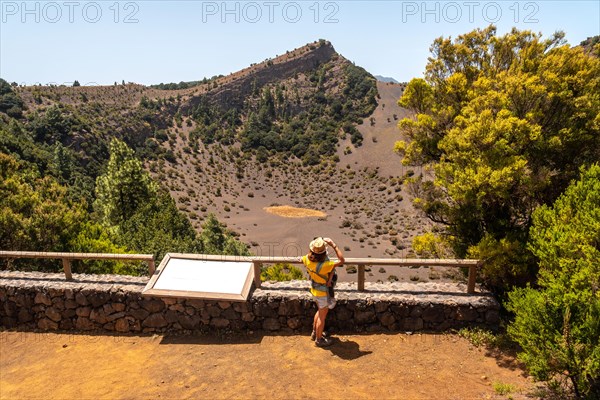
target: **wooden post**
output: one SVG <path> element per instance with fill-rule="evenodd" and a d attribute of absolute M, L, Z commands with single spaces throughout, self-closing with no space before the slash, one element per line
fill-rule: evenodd
<path fill-rule="evenodd" d="M 364 291 L 365 281 L 365 265 L 358 265 L 358 291 Z"/>
<path fill-rule="evenodd" d="M 259 262 L 255 261 L 253 262 L 254 274 L 254 281 L 256 289 L 261 287 L 261 268 L 262 264 Z"/>
<path fill-rule="evenodd" d="M 475 288 L 477 269 L 477 265 L 470 265 L 469 267 L 468 282 L 467 293 L 471 294 L 475 293 Z"/>
<path fill-rule="evenodd" d="M 71 266 L 71 262 L 70 259 L 64 258 L 62 259 L 64 274 L 65 272 L 66 280 L 68 280 L 69 281 L 73 279 L 72 276 Z"/>
<path fill-rule="evenodd" d="M 155 271 L 155 262 L 152 258 L 152 260 L 149 260 L 148 263 L 149 274 L 150 276 L 154 275 Z"/>

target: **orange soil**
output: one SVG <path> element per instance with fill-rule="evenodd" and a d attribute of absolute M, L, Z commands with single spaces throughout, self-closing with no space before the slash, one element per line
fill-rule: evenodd
<path fill-rule="evenodd" d="M 328 215 L 321 211 L 305 208 L 301 208 L 289 206 L 279 206 L 265 207 L 264 209 L 266 212 L 287 218 L 294 218 L 317 217 L 325 217 Z"/>
<path fill-rule="evenodd" d="M 334 336 L 335 343 L 328 349 L 316 348 L 307 335 L 271 336 L 256 334 L 227 337 L 203 336 L 94 336 L 90 335 L 17 332 L 0 332 L 0 399 L 42 398 L 47 399 L 160 399 L 226 399 L 319 399 L 506 399 L 494 392 L 493 382 L 513 385 L 512 399 L 524 399 L 533 389 L 533 385 L 512 357 L 504 354 L 492 354 L 474 347 L 467 341 L 455 335 L 431 334 L 383 334 Z"/>

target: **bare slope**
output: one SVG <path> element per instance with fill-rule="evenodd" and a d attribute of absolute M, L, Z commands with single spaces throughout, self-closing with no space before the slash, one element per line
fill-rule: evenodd
<path fill-rule="evenodd" d="M 408 171 L 400 163 L 400 159 L 393 151 L 394 142 L 401 138 L 397 125 L 397 121 L 408 114 L 396 104 L 404 87 L 398 84 L 378 83 L 379 104 L 372 117 L 367 117 L 359 128 L 364 137 L 363 146 L 355 147 L 347 140 L 340 142 L 338 153 L 340 160 L 335 166 L 304 167 L 295 159 L 273 159 L 266 163 L 247 162 L 242 179 L 237 177 L 234 162 L 237 157 L 235 147 L 229 148 L 218 145 L 204 146 L 198 155 L 188 155 L 183 152 L 185 142 L 178 137 L 175 153 L 182 153 L 182 161 L 168 167 L 160 181 L 168 181 L 172 193 L 190 215 L 199 222 L 207 212 L 213 212 L 233 230 L 240 233 L 241 239 L 250 244 L 254 253 L 261 255 L 298 255 L 306 251 L 308 242 L 318 235 L 334 237 L 349 257 L 402 257 L 411 256 L 410 248 L 412 238 L 429 226 L 429 221 L 417 215 L 402 184 L 402 179 Z M 324 212 L 328 216 L 317 218 L 289 219 L 265 212 L 265 206 L 284 205 L 308 208 Z M 388 278 L 385 274 L 378 278 Z"/>
<path fill-rule="evenodd" d="M 252 154 L 241 153 L 239 143 L 231 145 L 197 143 L 197 150 L 192 148 L 190 134 L 197 126 L 197 122 L 185 114 L 204 100 L 219 107 L 237 106 L 252 107 L 251 86 L 283 87 L 287 96 L 296 99 L 291 114 L 309 108 L 308 93 L 315 90 L 314 73 L 316 66 L 327 64 L 328 68 L 322 71 L 324 82 L 318 89 L 344 102 L 342 70 L 349 62 L 334 51 L 330 42 L 313 43 L 200 86 L 179 90 L 160 90 L 133 84 L 98 87 L 35 87 L 17 88 L 30 110 L 42 113 L 52 105 L 61 104 L 64 114 L 79 113 L 78 129 L 73 136 L 74 148 L 82 153 L 100 137 L 109 138 L 114 136 L 126 139 L 132 146 L 144 149 L 148 169 L 170 192 L 198 229 L 207 213 L 214 213 L 245 241 L 255 254 L 298 255 L 306 251 L 308 242 L 317 235 L 332 236 L 350 257 L 411 257 L 411 239 L 430 223 L 417 215 L 402 183 L 407 173 L 420 173 L 420 169 L 409 170 L 402 167 L 399 157 L 393 153 L 394 142 L 401 138 L 396 123 L 408 113 L 396 104 L 404 85 L 378 82 L 378 107 L 358 127 L 364 138 L 362 146 L 355 148 L 347 134 L 328 162 L 306 167 L 295 157 L 273 154 L 264 162 L 257 162 Z M 323 212 L 327 216 L 304 218 L 287 218 L 266 212 L 264 208 L 277 205 L 307 208 Z M 103 152 L 91 157 L 107 157 Z"/>

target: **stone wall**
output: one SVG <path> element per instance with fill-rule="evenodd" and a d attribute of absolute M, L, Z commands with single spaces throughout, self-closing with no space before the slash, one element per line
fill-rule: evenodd
<path fill-rule="evenodd" d="M 216 301 L 168 298 L 148 298 L 140 296 L 148 278 L 107 275 L 74 275 L 74 281 L 66 282 L 63 274 L 49 274 L 0 271 L 0 327 L 23 329 L 128 332 L 204 332 L 213 330 L 303 332 L 310 331 L 316 308 L 308 292 L 308 281 L 264 283 L 262 288 L 254 290 L 247 302 Z M 468 295 L 464 284 L 412 283 L 366 284 L 367 292 L 356 292 L 354 283 L 340 283 L 337 292 L 338 305 L 327 317 L 328 328 L 343 332 L 414 331 L 441 331 L 468 326 L 482 326 L 496 330 L 499 320 L 499 304 L 491 295 L 484 293 Z"/>

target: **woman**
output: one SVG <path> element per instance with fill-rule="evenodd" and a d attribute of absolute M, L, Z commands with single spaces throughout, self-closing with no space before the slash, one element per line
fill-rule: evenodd
<path fill-rule="evenodd" d="M 343 254 L 336 244 L 329 238 L 316 237 L 309 245 L 309 253 L 302 257 L 302 261 L 307 269 L 311 280 L 311 293 L 317 305 L 318 309 L 314 317 L 311 339 L 315 340 L 315 345 L 319 347 L 325 347 L 332 344 L 332 339 L 324 335 L 325 321 L 326 317 L 329 310 L 335 307 L 336 300 L 328 294 L 328 287 L 331 287 L 335 267 L 341 266 L 344 262 Z M 326 244 L 333 248 L 337 256 L 338 260 L 334 261 L 329 260 L 327 252 Z"/>

